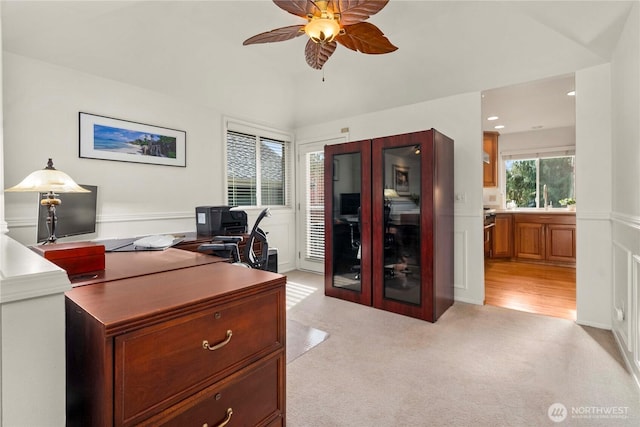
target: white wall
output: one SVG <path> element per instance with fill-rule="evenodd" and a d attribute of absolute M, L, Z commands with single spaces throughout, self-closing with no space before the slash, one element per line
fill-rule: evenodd
<path fill-rule="evenodd" d="M 3 107 L 0 103 L 0 239 L 8 230 L 4 213 L 4 172 L 3 127 Z M 2 359 L 0 356 L 0 420 L 2 419 Z M 2 306 L 0 303 L 0 354 L 2 354 Z M 2 82 L 2 51 L 0 48 L 0 82 Z M 2 44 L 2 29 L 1 18 L 0 21 L 0 47 Z M 1 83 L 0 86 L 0 100 L 2 100 L 3 88 Z M 2 290 L 2 285 L 0 281 L 0 297 Z M 1 8 L 2 6 L 0 2 L 0 17 L 1 15 Z M 0 421 L 0 426 L 3 423 Z"/>
<path fill-rule="evenodd" d="M 576 215 L 577 233 L 576 276 L 577 286 L 576 293 L 577 323 L 611 329 L 611 233 L 610 229 L 611 191 L 611 90 L 610 64 L 605 64 L 576 72 L 576 192 L 577 210 Z"/>
<path fill-rule="evenodd" d="M 195 207 L 202 205 L 221 205 L 225 201 L 223 142 L 223 115 L 249 119 L 255 123 L 255 116 L 272 121 L 256 123 L 281 129 L 291 118 L 291 103 L 285 102 L 292 90 L 279 85 L 276 78 L 271 88 L 260 88 L 262 98 L 254 100 L 252 84 L 243 82 L 244 91 L 235 93 L 236 98 L 244 98 L 246 106 L 242 111 L 224 111 L 203 107 L 192 102 L 5 52 L 4 57 L 4 114 L 5 118 L 4 175 L 6 185 L 14 185 L 32 171 L 44 167 L 48 157 L 52 157 L 57 168 L 67 173 L 79 183 L 98 185 L 98 226 L 96 235 L 82 236 L 75 239 L 123 237 L 166 232 L 195 231 Z M 79 111 L 182 130 L 186 131 L 186 168 L 78 158 L 78 115 Z M 34 244 L 37 207 L 37 194 L 5 194 L 5 213 L 9 228 L 9 235 L 24 244 Z M 293 210 L 273 210 L 273 217 L 261 223 L 270 234 L 270 244 L 280 248 L 279 262 L 283 271 L 295 266 L 294 251 L 288 251 L 294 231 Z M 276 109 L 269 101 L 270 96 L 283 100 Z M 255 219 L 257 212 L 249 212 L 249 226 Z"/>
<path fill-rule="evenodd" d="M 454 168 L 455 192 L 464 195 L 464 201 L 456 202 L 455 209 L 455 300 L 483 305 L 484 298 L 484 278 L 482 216 L 482 148 L 481 113 L 481 93 L 469 93 L 401 107 L 370 114 L 356 116 L 319 125 L 300 128 L 296 130 L 296 140 L 314 140 L 328 134 L 338 134 L 342 128 L 348 127 L 351 141 L 373 138 L 434 128 L 454 140 L 454 148 L 455 164 Z"/>
<path fill-rule="evenodd" d="M 611 68 L 612 94 L 612 198 L 612 202 L 613 286 L 612 300 L 613 312 L 613 330 L 626 362 L 640 386 L 640 191 L 640 101 L 640 5 L 636 2 L 630 14 L 612 59 Z"/>
<path fill-rule="evenodd" d="M 3 171 L 4 159 L 4 134 L 3 105 L 0 103 L 0 234 L 5 234 L 8 230 L 5 218 L 4 195 L 4 175 Z M 0 48 L 0 83 L 3 81 L 3 72 L 2 68 L 3 58 L 3 53 Z M 0 47 L 2 44 L 2 25 L 0 19 Z M 3 100 L 3 85 L 0 84 L 0 100 Z M 1 8 L 0 10 L 0 17 L 1 15 Z M 0 414 L 1 412 L 1 405 L 0 407 Z"/>
<path fill-rule="evenodd" d="M 576 142 L 575 127 L 559 127 L 561 128 L 544 129 L 532 131 L 503 134 L 499 136 L 499 152 L 514 152 L 533 149 L 547 149 L 556 147 L 575 146 Z"/>

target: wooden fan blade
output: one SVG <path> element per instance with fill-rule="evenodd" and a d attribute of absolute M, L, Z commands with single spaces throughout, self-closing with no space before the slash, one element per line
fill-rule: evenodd
<path fill-rule="evenodd" d="M 287 12 L 292 14 L 306 19 L 308 14 L 314 15 L 320 11 L 312 0 L 272 0 L 276 5 Z"/>
<path fill-rule="evenodd" d="M 345 34 L 339 35 L 336 39 L 339 43 L 348 48 L 357 51 L 368 54 L 382 54 L 392 52 L 399 49 L 392 44 L 376 26 L 367 22 L 361 22 L 344 28 Z"/>
<path fill-rule="evenodd" d="M 266 32 L 258 34 L 244 41 L 242 45 L 246 45 L 262 43 L 277 42 L 289 40 L 304 34 L 303 30 L 304 26 L 300 25 L 294 25 L 296 26 L 291 26 L 279 28 Z"/>
<path fill-rule="evenodd" d="M 323 66 L 336 49 L 337 45 L 335 41 L 328 43 L 316 43 L 311 40 L 309 40 L 306 45 L 305 50 L 305 58 L 308 65 L 315 69 L 322 69 Z"/>
<path fill-rule="evenodd" d="M 340 23 L 342 26 L 351 25 L 364 21 L 384 8 L 387 4 L 389 0 L 333 0 L 332 3 L 334 12 L 340 13 Z"/>

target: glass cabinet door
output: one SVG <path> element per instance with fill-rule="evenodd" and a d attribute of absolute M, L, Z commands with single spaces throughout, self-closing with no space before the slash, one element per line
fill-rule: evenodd
<path fill-rule="evenodd" d="M 424 241 L 427 234 L 423 228 L 425 217 L 424 206 L 429 206 L 428 202 L 430 190 L 424 186 L 429 180 L 428 160 L 430 151 L 424 133 L 416 133 L 376 139 L 373 142 L 373 169 L 379 172 L 373 175 L 372 190 L 372 205 L 373 225 L 372 232 L 374 256 L 373 265 L 373 306 L 395 312 L 416 317 L 422 317 L 424 303 L 430 299 L 424 278 L 431 273 L 423 271 L 429 268 L 429 264 L 425 262 L 425 255 L 429 250 L 429 243 Z"/>
<path fill-rule="evenodd" d="M 420 217 L 421 213 L 419 202 L 421 191 L 421 169 L 419 153 L 412 145 L 383 149 L 383 188 L 375 191 L 382 192 L 381 207 L 383 213 L 382 234 L 383 263 L 376 267 L 380 270 L 375 273 L 382 277 L 382 294 L 384 298 L 418 305 L 421 301 L 420 257 L 421 249 Z"/>
<path fill-rule="evenodd" d="M 325 147 L 325 243 L 325 294 L 364 304 L 371 305 L 371 292 L 370 255 L 371 251 L 370 234 L 370 144 L 366 141 L 334 145 Z"/>

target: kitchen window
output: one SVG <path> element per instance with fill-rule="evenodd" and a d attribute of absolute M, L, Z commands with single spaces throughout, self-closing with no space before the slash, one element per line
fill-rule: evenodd
<path fill-rule="evenodd" d="M 227 125 L 226 134 L 226 159 L 227 201 L 230 206 L 290 206 L 290 196 L 291 179 L 290 138 L 286 134 L 271 130 L 229 121 Z"/>
<path fill-rule="evenodd" d="M 503 154 L 502 158 L 504 163 L 505 198 L 507 203 L 514 201 L 517 207 L 544 207 L 544 190 L 546 185 L 547 195 L 547 203 L 554 207 L 561 207 L 561 201 L 570 198 L 575 199 L 575 153 L 570 150 L 559 152 L 537 153 Z"/>

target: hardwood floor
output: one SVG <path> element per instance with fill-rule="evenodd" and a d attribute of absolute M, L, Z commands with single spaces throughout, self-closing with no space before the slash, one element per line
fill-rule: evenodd
<path fill-rule="evenodd" d="M 550 316 L 574 320 L 576 316 L 576 277 L 575 268 L 509 261 L 497 260 L 486 260 L 485 265 L 485 304 Z"/>

